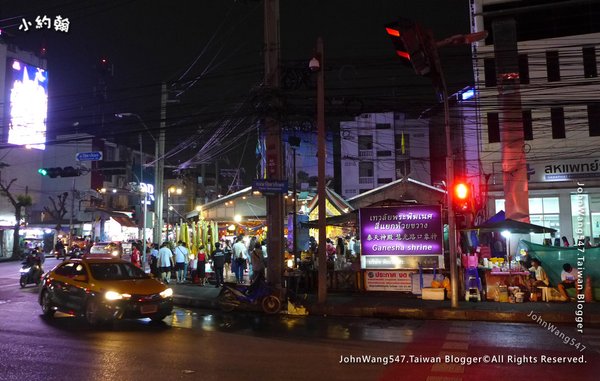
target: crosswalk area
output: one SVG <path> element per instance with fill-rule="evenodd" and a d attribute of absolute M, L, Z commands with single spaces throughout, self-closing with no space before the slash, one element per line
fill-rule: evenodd
<path fill-rule="evenodd" d="M 402 379 L 434 381 L 508 380 L 512 381 L 538 379 L 547 381 L 568 379 L 589 380 L 596 380 L 593 371 L 600 358 L 600 329 L 592 328 L 585 329 L 583 336 L 575 332 L 575 328 L 563 325 L 559 326 L 560 336 L 540 326 L 529 324 L 493 323 L 466 321 L 430 321 L 416 333 L 414 341 L 402 349 L 402 354 L 414 358 L 428 358 L 427 362 L 406 362 L 388 367 L 381 376 L 380 380 L 393 380 Z"/>

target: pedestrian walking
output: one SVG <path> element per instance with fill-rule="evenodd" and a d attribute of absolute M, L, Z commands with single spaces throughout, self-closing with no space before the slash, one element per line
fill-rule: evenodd
<path fill-rule="evenodd" d="M 150 265 L 151 273 L 155 275 L 156 277 L 160 277 L 160 272 L 158 268 L 158 246 L 155 242 L 151 245 L 150 256 Z"/>
<path fill-rule="evenodd" d="M 135 265 L 136 267 L 141 268 L 141 257 L 139 248 L 137 243 L 133 243 L 132 246 L 131 263 Z"/>
<path fill-rule="evenodd" d="M 224 283 L 223 273 L 225 256 L 221 246 L 220 242 L 215 242 L 215 249 L 211 256 L 212 266 L 215 273 L 216 279 L 216 283 L 215 287 L 221 287 Z"/>
<path fill-rule="evenodd" d="M 253 271 L 252 278 L 252 283 L 260 279 L 264 280 L 265 274 L 264 275 L 265 270 L 264 255 L 263 257 L 262 245 L 257 241 L 253 250 L 251 254 L 251 263 Z"/>
<path fill-rule="evenodd" d="M 236 242 L 233 246 L 233 250 L 232 259 L 235 263 L 234 270 L 237 282 L 242 283 L 244 282 L 243 275 L 246 266 L 246 262 L 247 254 L 246 248 L 243 242 L 243 236 L 239 236 Z"/>
<path fill-rule="evenodd" d="M 187 277 L 186 270 L 187 270 L 187 266 L 189 262 L 189 253 L 184 242 L 180 240 L 178 241 L 178 245 L 175 249 L 175 254 L 174 252 L 175 260 L 175 267 L 177 284 L 184 283 Z"/>
<path fill-rule="evenodd" d="M 223 243 L 224 243 L 222 247 L 225 254 L 224 275 L 224 279 L 228 281 L 232 271 L 232 252 L 231 241 L 229 240 L 224 240 Z"/>
<path fill-rule="evenodd" d="M 199 286 L 204 286 L 206 282 L 206 274 L 205 270 L 206 262 L 206 254 L 204 245 L 200 245 L 199 248 L 198 252 L 197 267 L 197 274 L 199 281 Z"/>
<path fill-rule="evenodd" d="M 173 254 L 170 248 L 168 242 L 164 242 L 161 246 L 160 250 L 158 252 L 158 264 L 161 276 L 162 281 L 168 284 L 170 283 L 171 273 L 171 268 L 173 265 Z"/>

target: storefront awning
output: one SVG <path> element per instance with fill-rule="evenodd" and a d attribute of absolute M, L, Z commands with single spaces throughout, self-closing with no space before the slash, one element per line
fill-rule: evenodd
<path fill-rule="evenodd" d="M 111 215 L 112 220 L 113 219 L 122 226 L 127 227 L 133 227 L 137 228 L 138 226 L 131 218 L 124 216 L 117 216 Z"/>

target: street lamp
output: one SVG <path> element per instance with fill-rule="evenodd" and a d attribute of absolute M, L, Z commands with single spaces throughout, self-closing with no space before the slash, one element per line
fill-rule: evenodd
<path fill-rule="evenodd" d="M 147 214 L 148 194 L 147 190 L 144 190 L 143 205 L 143 213 L 142 236 L 143 245 L 142 250 L 142 261 L 144 268 L 147 261 L 146 254 L 147 236 L 146 238 L 147 218 Z M 148 127 L 142 118 L 138 114 L 134 113 L 117 113 L 114 115 L 118 118 L 135 117 L 143 126 L 155 142 L 156 147 L 156 140 Z M 143 176 L 144 168 L 144 161 L 143 142 L 142 133 L 139 134 L 140 156 L 140 168 L 139 189 L 142 189 Z M 155 157 L 156 155 L 156 149 L 155 151 Z"/>
<path fill-rule="evenodd" d="M 300 145 L 301 139 L 295 136 L 290 136 L 288 139 L 288 143 L 289 143 L 293 153 L 293 198 L 292 202 L 293 206 L 292 221 L 292 248 L 294 255 L 295 263 L 298 263 L 299 254 L 297 248 L 297 190 L 296 177 L 297 179 L 296 170 L 296 150 Z"/>
<path fill-rule="evenodd" d="M 167 201 L 168 206 L 167 215 L 167 241 L 171 232 L 170 223 L 170 217 L 171 213 L 170 212 L 174 209 L 173 208 L 171 204 L 171 195 L 174 194 L 181 195 L 183 191 L 182 189 L 174 186 L 172 186 L 168 188 L 167 193 Z"/>

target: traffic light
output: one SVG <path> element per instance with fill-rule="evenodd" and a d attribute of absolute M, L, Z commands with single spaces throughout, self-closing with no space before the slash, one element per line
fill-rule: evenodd
<path fill-rule="evenodd" d="M 106 161 L 102 160 L 97 162 L 98 169 L 103 175 L 107 176 L 118 175 L 122 175 L 126 174 L 126 161 Z"/>
<path fill-rule="evenodd" d="M 469 184 L 462 182 L 456 182 L 453 187 L 453 198 L 454 210 L 458 213 L 466 213 L 472 209 L 472 193 Z"/>
<path fill-rule="evenodd" d="M 37 172 L 43 176 L 47 176 L 51 178 L 62 177 L 76 177 L 82 174 L 81 169 L 70 166 L 68 166 L 63 168 L 59 167 L 45 168 L 39 168 Z"/>
<path fill-rule="evenodd" d="M 432 45 L 430 33 L 412 20 L 400 18 L 396 21 L 385 25 L 387 32 L 395 46 L 397 55 L 402 58 L 403 63 L 412 66 L 417 74 L 421 76 L 430 76 L 435 67 L 434 49 L 432 49 Z"/>

